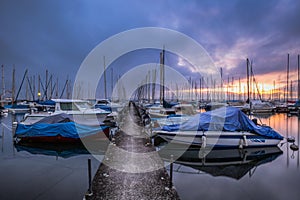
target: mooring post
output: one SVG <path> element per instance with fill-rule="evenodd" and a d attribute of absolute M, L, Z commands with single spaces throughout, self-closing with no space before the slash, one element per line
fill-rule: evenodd
<path fill-rule="evenodd" d="M 173 155 L 171 155 L 170 162 L 170 177 L 169 188 L 172 188 L 172 184 L 173 174 Z"/>
<path fill-rule="evenodd" d="M 1 151 L 4 152 L 4 127 L 2 127 L 2 146 Z"/>
<path fill-rule="evenodd" d="M 91 168 L 91 159 L 88 159 L 88 180 L 89 178 L 88 182 L 89 180 L 89 186 L 87 194 L 87 196 L 92 196 L 93 192 L 92 191 L 92 183 Z"/>

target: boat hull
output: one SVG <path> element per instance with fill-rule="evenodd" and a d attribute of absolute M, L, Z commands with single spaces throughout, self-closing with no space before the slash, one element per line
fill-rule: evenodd
<path fill-rule="evenodd" d="M 40 124 L 28 125 L 18 124 L 15 131 L 15 139 L 30 142 L 38 142 L 40 143 L 47 142 L 70 143 L 75 143 L 84 140 L 103 140 L 108 139 L 111 130 L 108 126 L 90 127 L 77 124 L 77 125 L 73 122 L 67 122 L 63 123 L 45 124 Z"/>
<path fill-rule="evenodd" d="M 195 146 L 217 148 L 237 148 L 258 147 L 277 146 L 281 140 L 279 139 L 275 139 L 262 136 L 247 132 L 228 132 L 208 131 L 203 133 L 195 131 L 181 131 L 183 132 L 178 131 L 174 132 L 162 131 L 152 131 L 157 136 L 170 143 L 189 145 Z"/>

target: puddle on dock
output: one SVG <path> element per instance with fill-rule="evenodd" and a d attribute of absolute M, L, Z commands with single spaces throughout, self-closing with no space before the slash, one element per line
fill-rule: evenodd
<path fill-rule="evenodd" d="M 188 153 L 189 159 L 176 161 L 173 166 L 173 182 L 181 199 L 298 199 L 300 196 L 299 185 L 300 181 L 299 158 L 299 151 L 292 151 L 289 146 L 291 144 L 285 144 L 279 148 L 265 149 L 255 149 L 243 151 L 231 150 L 224 152 L 212 152 L 210 158 L 206 156 L 206 160 L 197 158 L 198 153 L 192 150 Z M 88 188 L 88 183 L 87 160 L 92 158 L 92 177 L 95 173 L 99 166 L 100 162 L 91 155 L 82 147 L 55 148 L 47 146 L 14 145 L 12 141 L 11 124 L 12 120 L 10 115 L 1 119 L 0 133 L 0 143 L 1 147 L 0 158 L 0 199 L 82 199 Z M 264 124 L 271 126 L 285 137 L 290 136 L 294 136 L 297 144 L 299 144 L 300 118 L 293 116 L 289 117 L 285 114 L 277 114 L 269 116 L 260 116 L 258 122 Z M 222 155 L 222 159 L 214 159 L 214 155 Z"/>

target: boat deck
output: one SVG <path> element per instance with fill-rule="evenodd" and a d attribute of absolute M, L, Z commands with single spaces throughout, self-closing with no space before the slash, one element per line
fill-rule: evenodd
<path fill-rule="evenodd" d="M 110 144 L 104 158 L 97 171 L 92 183 L 92 195 L 90 196 L 86 195 L 85 199 L 167 199 L 180 199 L 175 189 L 170 184 L 170 179 L 163 162 L 153 146 L 145 144 L 149 141 L 147 137 L 143 132 L 143 126 L 137 110 L 133 104 L 124 110 L 124 112 L 120 118 L 123 119 L 120 127 L 121 131 L 116 134 L 114 138 L 114 144 Z"/>

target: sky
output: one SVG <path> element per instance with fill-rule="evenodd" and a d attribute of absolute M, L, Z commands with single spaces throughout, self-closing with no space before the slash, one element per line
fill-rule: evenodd
<path fill-rule="evenodd" d="M 286 77 L 287 54 L 290 54 L 291 77 L 296 79 L 295 72 L 297 65 L 297 56 L 300 52 L 300 2 L 296 0 L 191 0 L 184 1 L 180 0 L 154 0 L 150 1 L 142 0 L 111 0 L 107 1 L 89 0 L 29 0 L 25 1 L 9 0 L 0 0 L 0 64 L 4 65 L 6 79 L 5 84 L 8 89 L 11 84 L 12 67 L 15 66 L 19 85 L 25 69 L 28 69 L 31 76 L 40 74 L 44 79 L 46 69 L 60 80 L 61 88 L 67 76 L 72 80 L 84 59 L 99 43 L 112 36 L 121 32 L 136 28 L 149 27 L 157 27 L 166 28 L 181 32 L 198 42 L 209 54 L 217 67 L 223 68 L 224 77 L 245 78 L 246 74 L 246 57 L 253 62 L 253 69 L 258 81 L 272 83 L 274 80 L 283 84 Z M 193 76 L 187 65 L 181 72 L 186 76 Z M 158 62 L 158 56 L 152 60 Z M 127 70 L 131 66 L 124 66 Z"/>

